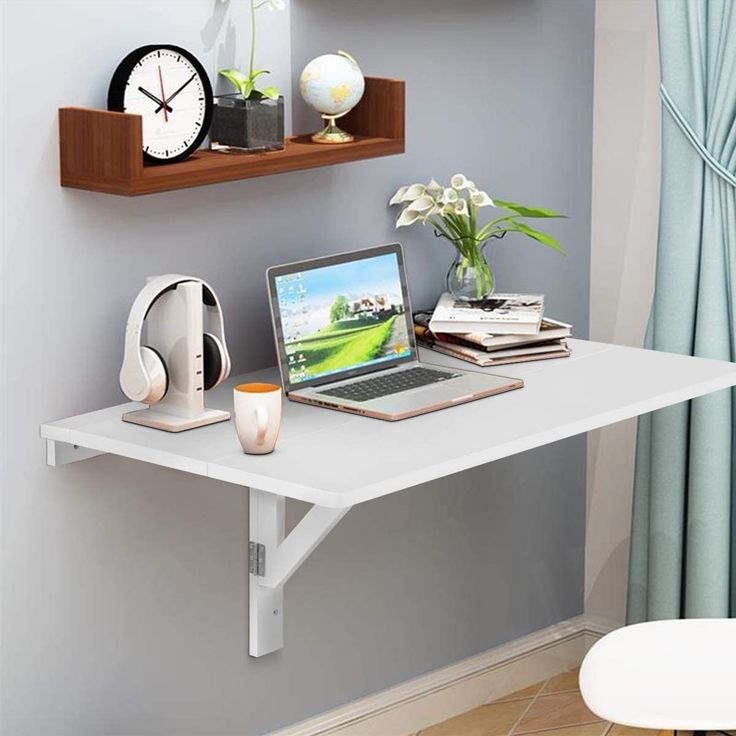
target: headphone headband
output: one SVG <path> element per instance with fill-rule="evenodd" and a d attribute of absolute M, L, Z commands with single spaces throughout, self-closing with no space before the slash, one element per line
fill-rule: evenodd
<path fill-rule="evenodd" d="M 176 288 L 180 283 L 191 282 L 200 282 L 203 287 L 203 302 L 209 306 L 219 306 L 217 298 L 212 288 L 203 279 L 177 274 L 166 274 L 150 278 L 138 294 L 131 307 L 127 323 L 139 324 L 141 327 L 154 303 L 165 293 Z"/>

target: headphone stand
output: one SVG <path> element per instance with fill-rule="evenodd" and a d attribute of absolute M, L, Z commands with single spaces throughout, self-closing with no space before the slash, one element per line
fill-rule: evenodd
<path fill-rule="evenodd" d="M 147 315 L 146 322 L 148 332 L 146 344 L 154 348 L 161 356 L 168 370 L 168 389 L 163 399 L 151 407 L 122 414 L 123 421 L 171 432 L 178 432 L 229 420 L 231 412 L 214 409 L 206 409 L 204 405 L 203 302 L 202 282 L 188 281 L 179 284 L 156 300 Z"/>

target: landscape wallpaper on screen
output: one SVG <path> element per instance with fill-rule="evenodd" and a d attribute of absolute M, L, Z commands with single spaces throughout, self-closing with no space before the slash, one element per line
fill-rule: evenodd
<path fill-rule="evenodd" d="M 289 377 L 292 384 L 371 364 L 408 356 L 411 350 L 406 324 L 397 256 L 391 253 L 371 258 L 278 276 L 275 281 L 281 319 Z"/>

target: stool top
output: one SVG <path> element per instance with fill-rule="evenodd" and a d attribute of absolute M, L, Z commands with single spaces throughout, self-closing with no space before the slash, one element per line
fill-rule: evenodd
<path fill-rule="evenodd" d="M 602 719 L 629 726 L 651 729 L 692 730 L 724 730 L 736 728 L 736 619 L 689 619 L 682 620 L 650 622 L 621 628 L 605 636 L 592 647 L 585 658 L 580 670 L 580 691 L 588 707 Z"/>

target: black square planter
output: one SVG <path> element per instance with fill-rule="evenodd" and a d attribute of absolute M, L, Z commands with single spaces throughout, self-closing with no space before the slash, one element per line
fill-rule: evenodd
<path fill-rule="evenodd" d="M 284 100 L 281 95 L 276 101 L 267 98 L 255 99 L 244 99 L 239 93 L 216 96 L 210 133 L 211 149 L 229 152 L 255 152 L 279 150 L 284 149 Z"/>

